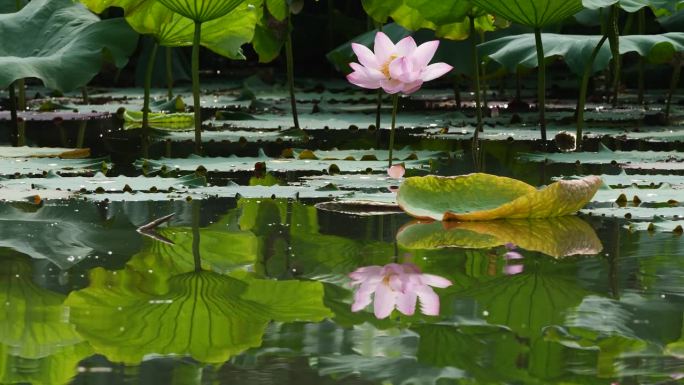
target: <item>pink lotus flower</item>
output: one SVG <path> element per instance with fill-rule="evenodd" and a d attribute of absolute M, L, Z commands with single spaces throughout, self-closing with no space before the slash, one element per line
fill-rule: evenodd
<path fill-rule="evenodd" d="M 360 44 L 352 43 L 352 48 L 357 56 L 360 63 L 349 63 L 354 72 L 347 76 L 348 81 L 363 88 L 374 89 L 382 88 L 387 94 L 395 94 L 400 92 L 404 94 L 410 94 L 418 90 L 423 83 L 437 78 L 449 72 L 453 67 L 445 63 L 436 63 L 428 65 L 432 59 L 439 45 L 439 40 L 430 41 L 417 46 L 413 38 L 409 36 L 403 39 L 395 45 L 385 33 L 379 32 L 375 36 L 374 52 Z"/>
<path fill-rule="evenodd" d="M 355 292 L 352 312 L 358 312 L 374 302 L 374 313 L 377 318 L 382 319 L 387 318 L 395 308 L 404 315 L 414 315 L 417 301 L 420 300 L 420 309 L 423 314 L 434 316 L 439 315 L 440 307 L 439 296 L 433 291 L 432 287 L 446 288 L 452 284 L 448 279 L 430 274 L 422 274 L 416 265 L 408 263 L 400 264 L 393 263 L 383 266 L 370 266 L 360 268 L 350 274 L 353 286 L 359 286 Z"/>
<path fill-rule="evenodd" d="M 508 262 L 516 260 L 524 259 L 523 255 L 516 251 L 518 246 L 510 242 L 504 245 L 508 251 L 504 255 L 504 257 Z M 524 270 L 524 265 L 520 264 L 507 264 L 504 268 L 504 274 L 509 275 L 514 275 L 522 273 Z"/>
<path fill-rule="evenodd" d="M 399 163 L 401 164 L 396 164 L 388 168 L 387 172 L 389 177 L 393 178 L 394 179 L 400 179 L 404 176 L 405 172 L 405 167 L 403 163 Z"/>

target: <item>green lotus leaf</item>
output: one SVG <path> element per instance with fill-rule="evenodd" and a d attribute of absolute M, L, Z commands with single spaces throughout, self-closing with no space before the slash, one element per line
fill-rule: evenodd
<path fill-rule="evenodd" d="M 3 303 L 11 310 L 0 313 L 0 382 L 4 384 L 19 383 L 27 383 L 43 385 L 56 384 L 65 384 L 76 375 L 78 362 L 92 354 L 92 350 L 75 331 L 73 326 L 64 319 L 66 309 L 63 303 L 65 296 L 40 287 L 34 283 L 30 257 L 2 247 L 0 254 L 3 262 L 0 268 L 0 291 Z M 24 370 L 29 367 L 33 370 Z"/>
<path fill-rule="evenodd" d="M 125 11 L 125 19 L 137 33 L 153 35 L 160 45 L 172 47 L 191 46 L 193 42 L 194 28 L 194 22 L 190 19 L 172 11 L 157 0 L 81 0 L 81 2 L 94 12 L 99 13 L 110 7 L 122 7 Z M 251 4 L 244 2 L 227 14 L 219 18 L 203 23 L 200 44 L 218 54 L 233 59 L 244 59 L 241 46 L 251 41 L 254 35 L 255 26 L 259 16 L 255 7 Z"/>
<path fill-rule="evenodd" d="M 106 52 L 118 67 L 122 67 L 128 62 L 128 57 L 137 46 L 137 34 L 121 19 L 111 19 L 102 21 L 81 5 L 69 0 L 33 0 L 19 12 L 8 14 L 0 14 L 0 34 L 3 38 L 3 43 L 0 49 L 0 88 L 5 88 L 15 81 L 24 78 L 39 78 L 49 88 L 67 91 L 84 86 L 100 71 Z"/>
<path fill-rule="evenodd" d="M 194 126 L 194 113 L 157 113 L 153 112 L 149 114 L 149 126 L 153 128 L 173 130 L 177 130 L 192 129 Z M 132 111 L 126 110 L 123 115 L 125 123 L 124 128 L 127 129 L 132 129 L 142 127 L 143 115 L 143 111 Z"/>
<path fill-rule="evenodd" d="M 658 19 L 659 23 L 668 31 L 673 32 L 684 32 L 684 7 L 682 9 L 670 16 L 666 16 Z"/>
<path fill-rule="evenodd" d="M 504 18 L 513 22 L 535 28 L 539 28 L 558 23 L 578 12 L 583 9 L 582 0 L 470 0 L 473 4 L 490 13 Z"/>
<path fill-rule="evenodd" d="M 0 252 L 3 262 L 0 271 L 0 291 L 4 305 L 11 307 L 12 311 L 5 311 L 0 313 L 0 344 L 7 346 L 9 354 L 29 359 L 43 358 L 60 351 L 63 347 L 78 344 L 83 341 L 70 324 L 65 321 L 63 316 L 65 311 L 63 304 L 65 296 L 42 288 L 33 283 L 31 263 L 28 256 L 3 248 Z"/>
<path fill-rule="evenodd" d="M 559 181 L 539 190 L 523 182 L 509 178 L 480 173 L 452 177 L 429 176 L 408 178 L 400 187 L 397 197 L 397 202 L 408 214 L 417 218 L 439 220 L 473 221 L 499 219 L 544 218 L 560 217 L 573 214 L 586 205 L 594 195 L 602 183 L 599 177 L 592 176 L 577 180 Z"/>
<path fill-rule="evenodd" d="M 558 218 L 530 220 L 500 220 L 481 222 L 414 222 L 403 227 L 396 236 L 399 245 L 411 249 L 431 249 L 447 247 L 482 248 L 490 248 L 512 243 L 525 250 L 537 251 L 556 258 L 574 255 L 591 255 L 598 254 L 603 248 L 601 243 L 592 227 L 582 219 L 572 216 Z"/>
<path fill-rule="evenodd" d="M 522 34 L 502 38 L 485 43 L 479 46 L 479 52 L 502 65 L 511 72 L 515 72 L 519 66 L 533 68 L 538 65 L 534 34 Z M 584 73 L 586 63 L 602 36 L 543 34 L 542 39 L 546 58 L 559 56 L 564 58 L 570 70 L 580 76 Z M 653 63 L 665 63 L 671 61 L 675 53 L 684 51 L 684 33 L 673 32 L 659 35 L 632 35 L 620 37 L 620 54 L 634 52 L 646 58 Z M 592 72 L 597 72 L 607 68 L 612 58 L 612 54 L 609 46 L 604 44 L 598 54 L 593 64 Z"/>
<path fill-rule="evenodd" d="M 200 229 L 200 252 L 202 256 L 202 262 L 205 267 L 218 272 L 228 272 L 237 268 L 241 268 L 256 262 L 259 246 L 257 237 L 250 231 L 228 231 L 216 228 Z M 157 242 L 151 242 L 138 256 L 136 265 L 142 270 L 146 268 L 152 269 L 159 264 L 159 257 L 166 261 L 161 265 L 174 264 L 174 270 L 179 272 L 192 270 L 194 262 L 192 249 L 193 241 L 192 229 L 185 227 L 169 227 L 156 230 L 161 235 L 174 243 L 173 245 Z M 222 247 L 231 244 L 230 248 Z"/>
<path fill-rule="evenodd" d="M 453 40 L 462 40 L 470 37 L 470 21 L 468 16 L 475 16 L 476 30 L 481 31 L 492 31 L 496 29 L 494 18 L 477 8 L 467 1 L 412 0 L 363 0 L 362 4 L 367 14 L 377 22 L 385 24 L 390 16 L 394 22 L 410 30 L 416 31 L 423 28 L 433 30 L 437 37 Z"/>
<path fill-rule="evenodd" d="M 458 297 L 473 298 L 478 304 L 480 309 L 487 312 L 486 320 L 489 324 L 507 326 L 522 337 L 538 339 L 542 337 L 544 328 L 550 325 L 560 324 L 564 321 L 565 313 L 580 304 L 585 296 L 589 293 L 577 285 L 577 283 L 559 274 L 547 271 L 540 270 L 526 271 L 519 274 L 501 277 L 491 281 L 476 285 L 462 292 L 458 293 Z M 530 311 L 516 311 L 523 308 Z"/>
<path fill-rule="evenodd" d="M 199 229 L 199 237 L 191 229 L 175 228 L 157 229 L 158 233 L 177 244 L 171 245 L 150 241 L 149 246 L 132 258 L 122 271 L 108 271 L 98 267 L 90 272 L 90 287 L 70 293 L 65 303 L 70 309 L 70 319 L 78 331 L 97 351 L 113 361 L 134 364 L 140 363 L 144 356 L 150 354 L 189 356 L 201 362 L 212 363 L 225 362 L 230 356 L 259 345 L 267 324 L 273 320 L 284 322 L 301 321 L 319 321 L 332 314 L 323 304 L 323 286 L 317 282 L 259 280 L 234 268 L 253 262 L 257 251 L 256 237 L 250 232 L 221 231 L 214 227 Z M 200 265 L 213 271 L 199 270 L 193 257 L 200 256 Z M 231 244 L 232 254 L 220 245 Z M 230 276 L 221 274 L 215 271 L 233 271 Z M 194 241 L 199 241 L 199 250 L 194 250 Z"/>
<path fill-rule="evenodd" d="M 5 384 L 57 385 L 69 384 L 78 373 L 78 367 L 80 362 L 93 354 L 92 348 L 85 342 L 82 343 L 63 347 L 59 352 L 40 358 L 28 359 L 13 355 L 12 348 L 5 345 L 0 345 L 0 383 Z"/>
<path fill-rule="evenodd" d="M 185 17 L 197 22 L 205 22 L 217 19 L 228 14 L 246 0 L 157 0 L 173 11 Z"/>
<path fill-rule="evenodd" d="M 608 7 L 615 4 L 619 5 L 621 9 L 629 13 L 633 13 L 638 11 L 645 7 L 649 7 L 655 10 L 662 10 L 668 12 L 674 12 L 676 7 L 676 1 L 670 0 L 582 0 L 583 5 L 585 8 L 593 10 Z"/>

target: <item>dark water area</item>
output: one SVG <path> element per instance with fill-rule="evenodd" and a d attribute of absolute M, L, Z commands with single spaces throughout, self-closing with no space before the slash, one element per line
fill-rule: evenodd
<path fill-rule="evenodd" d="M 3 382 L 98 384 L 123 383 L 168 384 L 358 384 L 541 383 L 652 384 L 675 383 L 684 370 L 681 358 L 683 251 L 680 235 L 628 231 L 621 220 L 585 216 L 538 221 L 523 228 L 507 222 L 502 229 L 493 222 L 465 230 L 417 223 L 404 214 L 372 216 L 345 215 L 317 209 L 313 203 L 281 199 L 211 199 L 203 201 L 101 203 L 81 202 L 51 202 L 37 213 L 12 219 L 17 206 L 2 204 L 2 291 L 5 305 L 13 310 L 2 314 Z M 369 308 L 352 313 L 353 291 L 348 275 L 362 266 L 412 263 L 423 273 L 446 277 L 453 285 L 435 289 L 442 307 L 438 316 L 394 314 L 378 320 Z M 175 214 L 169 223 L 158 228 L 157 239 L 136 232 L 137 227 L 170 212 Z M 449 236 L 459 240 L 464 247 L 432 248 Z M 519 245 L 513 258 L 508 254 L 507 241 Z"/>

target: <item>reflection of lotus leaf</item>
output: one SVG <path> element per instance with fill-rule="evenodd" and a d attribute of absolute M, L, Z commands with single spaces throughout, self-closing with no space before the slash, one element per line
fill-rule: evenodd
<path fill-rule="evenodd" d="M 545 327 L 563 322 L 566 311 L 580 304 L 588 293 L 571 280 L 561 276 L 540 271 L 526 271 L 520 274 L 502 277 L 471 288 L 459 293 L 459 297 L 474 298 L 478 303 L 482 311 L 487 311 L 486 321 L 491 324 L 508 326 L 519 335 L 525 337 L 540 337 Z"/>
<path fill-rule="evenodd" d="M 92 348 L 86 343 L 63 347 L 59 352 L 42 358 L 28 359 L 12 355 L 9 348 L 4 345 L 0 345 L 0 383 L 5 384 L 59 385 L 70 383 L 74 376 L 76 376 L 78 363 L 92 354 Z"/>
<path fill-rule="evenodd" d="M 2 256 L 3 262 L 0 271 L 0 303 L 12 311 L 0 311 L 0 344 L 7 346 L 10 354 L 30 359 L 42 358 L 60 351 L 63 347 L 76 344 L 82 341 L 71 325 L 64 321 L 65 308 L 62 304 L 64 300 L 64 296 L 39 287 L 32 282 L 31 267 L 28 257 L 4 249 Z"/>
<path fill-rule="evenodd" d="M 603 247 L 594 230 L 588 223 L 577 217 L 568 216 L 559 218 L 530 220 L 500 220 L 481 222 L 435 222 L 427 223 L 415 222 L 403 227 L 397 235 L 397 240 L 401 246 L 411 249 L 431 249 L 447 247 L 478 248 L 489 248 L 503 245 L 510 242 L 523 249 L 541 252 L 555 258 L 573 255 L 593 255 L 599 253 Z"/>
<path fill-rule="evenodd" d="M 250 231 L 218 231 L 218 229 L 209 228 L 200 230 L 200 251 L 203 263 L 213 271 L 225 272 L 254 263 L 257 257 L 259 244 L 257 237 Z M 174 242 L 174 246 L 158 242 L 151 242 L 148 255 L 163 255 L 166 260 L 178 265 L 177 271 L 190 271 L 194 266 L 192 247 L 192 228 L 171 227 L 158 230 L 158 233 Z M 154 268 L 154 263 L 150 263 L 150 268 Z"/>
<path fill-rule="evenodd" d="M 0 292 L 2 296 L 0 301 L 7 309 L 0 313 L 0 383 L 29 383 L 39 385 L 65 384 L 75 375 L 78 362 L 91 354 L 92 350 L 82 339 L 65 319 L 66 309 L 63 305 L 64 296 L 39 287 L 32 282 L 30 258 L 3 248 L 2 253 L 3 262 L 0 271 Z"/>
<path fill-rule="evenodd" d="M 561 217 L 575 213 L 590 201 L 602 183 L 599 177 L 592 176 L 577 180 L 559 181 L 539 190 L 530 185 L 514 179 L 486 174 L 478 173 L 455 177 L 444 177 L 432 176 L 408 178 L 401 186 L 397 196 L 397 203 L 409 214 L 418 218 L 441 220 L 476 221 L 481 220 Z"/>
<path fill-rule="evenodd" d="M 232 355 L 260 344 L 263 333 L 269 321 L 320 320 L 330 314 L 322 304 L 323 290 L 319 283 L 294 281 L 242 280 L 206 271 L 181 274 L 169 278 L 161 293 L 141 291 L 146 276 L 131 269 L 112 273 L 98 268 L 91 271 L 91 286 L 83 290 L 72 292 L 66 302 L 71 308 L 71 319 L 81 333 L 98 352 L 117 362 L 138 363 L 148 354 L 187 355 L 202 362 L 215 363 L 224 362 Z"/>

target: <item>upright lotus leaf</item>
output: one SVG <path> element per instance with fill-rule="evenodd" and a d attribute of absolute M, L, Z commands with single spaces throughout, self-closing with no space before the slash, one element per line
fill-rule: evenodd
<path fill-rule="evenodd" d="M 8 14 L 0 14 L 0 36 L 3 36 L 3 43 L 0 47 L 0 88 L 5 88 L 17 80 L 25 78 L 39 78 L 49 88 L 66 91 L 85 86 L 100 70 L 106 53 L 118 67 L 123 67 L 137 45 L 137 34 L 121 19 L 111 19 L 102 21 L 83 6 L 70 0 L 33 0 L 19 12 Z"/>
<path fill-rule="evenodd" d="M 535 28 L 541 28 L 558 23 L 580 11 L 583 9 L 582 0 L 470 0 L 473 4 L 490 13 L 504 18 L 513 22 Z"/>
<path fill-rule="evenodd" d="M 662 17 L 658 19 L 659 23 L 668 31 L 673 32 L 684 32 L 684 7 L 678 11 L 669 16 Z"/>
<path fill-rule="evenodd" d="M 582 0 L 583 5 L 585 8 L 595 10 L 612 6 L 616 4 L 623 10 L 629 13 L 633 13 L 647 7 L 651 8 L 658 13 L 663 12 L 672 12 L 676 11 L 676 6 L 677 0 Z"/>
<path fill-rule="evenodd" d="M 172 11 L 157 0 L 79 0 L 95 13 L 100 13 L 110 7 L 119 7 L 125 10 L 125 19 L 136 32 L 147 35 L 152 35 L 161 46 L 176 47 L 191 46 L 193 41 L 194 22 L 190 19 Z M 245 2 L 240 4 L 231 12 L 219 18 L 202 24 L 202 34 L 200 44 L 218 54 L 231 59 L 245 59 L 240 47 L 252 40 L 258 13 L 252 3 Z"/>
<path fill-rule="evenodd" d="M 452 177 L 429 176 L 408 178 L 400 187 L 397 197 L 397 202 L 408 214 L 418 218 L 441 220 L 471 221 L 500 219 L 545 218 L 559 217 L 573 214 L 586 205 L 598 190 L 602 183 L 600 177 L 592 176 L 577 180 L 559 181 L 539 190 L 523 182 L 509 178 L 480 173 Z"/>
<path fill-rule="evenodd" d="M 173 11 L 196 22 L 205 22 L 219 18 L 229 13 L 241 4 L 245 0 L 157 0 Z"/>
<path fill-rule="evenodd" d="M 478 248 L 490 248 L 512 243 L 522 249 L 541 252 L 547 255 L 557 258 L 574 255 L 596 255 L 603 249 L 602 244 L 592 227 L 582 219 L 572 216 L 558 218 L 527 220 L 516 219 L 512 220 L 500 220 L 480 222 L 414 222 L 403 227 L 397 235 L 397 240 L 400 246 L 410 249 L 431 249 L 449 247 Z"/>
<path fill-rule="evenodd" d="M 542 141 L 547 142 L 545 113 L 546 93 L 546 74 L 541 28 L 560 22 L 566 18 L 582 10 L 582 0 L 470 0 L 476 5 L 489 12 L 520 24 L 534 28 L 535 35 L 538 66 L 538 103 L 540 132 Z"/>
<path fill-rule="evenodd" d="M 537 66 L 535 36 L 531 34 L 523 34 L 501 38 L 486 43 L 478 47 L 480 52 L 507 68 L 510 72 L 514 72 L 518 66 L 532 68 Z M 570 70 L 578 75 L 582 75 L 586 64 L 593 50 L 601 40 L 601 36 L 543 34 L 544 58 L 563 57 Z M 684 52 L 684 33 L 678 32 L 672 32 L 658 35 L 629 35 L 620 37 L 620 54 L 634 52 L 645 58 L 652 63 L 667 63 L 672 60 L 676 52 Z M 600 71 L 607 68 L 612 58 L 612 54 L 609 47 L 604 44 L 598 53 L 591 69 L 592 73 Z"/>

